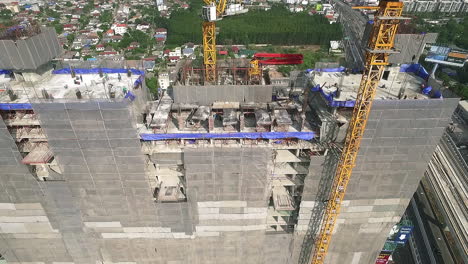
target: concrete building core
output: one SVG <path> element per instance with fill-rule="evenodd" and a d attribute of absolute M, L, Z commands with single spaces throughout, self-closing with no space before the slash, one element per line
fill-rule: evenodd
<path fill-rule="evenodd" d="M 286 84 L 197 86 L 190 83 L 176 85 L 156 101 L 148 101 L 144 79 L 135 73 L 80 73 L 77 69 L 75 74 L 51 72 L 31 83 L 16 79 L 2 80 L 6 89 L 0 93 L 0 249 L 8 263 L 73 263 L 77 264 L 102 263 L 307 263 L 309 256 L 313 232 L 320 223 L 320 211 L 327 197 L 361 75 L 338 73 L 301 73 Z M 398 68 L 389 67 L 375 100 L 353 174 L 335 231 L 326 263 L 374 263 L 392 226 L 399 221 L 413 194 L 459 100 L 445 95 L 440 99 L 421 92 L 423 80 L 413 74 L 400 72 Z"/>

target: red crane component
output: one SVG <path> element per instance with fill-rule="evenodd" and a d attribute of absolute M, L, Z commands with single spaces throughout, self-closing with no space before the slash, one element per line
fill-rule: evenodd
<path fill-rule="evenodd" d="M 260 66 L 263 65 L 284 65 L 303 64 L 303 54 L 291 54 L 269 53 L 255 53 L 250 63 L 249 75 L 252 81 L 259 82 L 262 72 Z"/>
<path fill-rule="evenodd" d="M 253 59 L 258 61 L 260 64 L 273 65 L 283 65 L 302 64 L 303 62 L 303 55 L 301 54 L 291 54 L 269 53 L 255 53 Z M 262 58 L 273 58 L 271 59 L 260 59 Z"/>

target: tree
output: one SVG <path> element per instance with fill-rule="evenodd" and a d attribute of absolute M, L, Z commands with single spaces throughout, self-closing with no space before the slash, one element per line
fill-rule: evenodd
<path fill-rule="evenodd" d="M 159 86 L 158 81 L 156 77 L 151 77 L 153 78 L 145 78 L 145 83 L 149 90 L 152 94 L 157 96 L 158 94 L 158 88 Z"/>
<path fill-rule="evenodd" d="M 278 72 L 282 73 L 285 76 L 289 76 L 291 71 L 293 68 L 290 66 L 286 66 L 282 65 L 278 67 Z"/>
<path fill-rule="evenodd" d="M 87 25 L 88 25 L 90 21 L 90 17 L 86 15 L 82 15 L 79 19 L 80 27 L 83 28 Z"/>
<path fill-rule="evenodd" d="M 8 9 L 2 9 L 4 10 L 0 10 L 0 19 L 2 20 L 6 20 L 11 19 L 12 15 L 12 11 Z"/>
<path fill-rule="evenodd" d="M 69 44 L 73 43 L 74 39 L 75 39 L 75 35 L 73 34 L 69 34 L 68 36 L 67 34 L 67 39 Z"/>
<path fill-rule="evenodd" d="M 57 33 L 58 34 L 59 34 L 63 33 L 64 29 L 63 25 L 61 24 L 55 24 L 54 27 Z"/>
<path fill-rule="evenodd" d="M 106 11 L 102 12 L 99 18 L 99 21 L 102 23 L 111 23 L 113 18 L 113 15 L 111 11 L 109 10 L 104 10 Z"/>
<path fill-rule="evenodd" d="M 68 1 L 64 4 L 68 7 L 72 7 L 74 5 L 70 2 Z"/>

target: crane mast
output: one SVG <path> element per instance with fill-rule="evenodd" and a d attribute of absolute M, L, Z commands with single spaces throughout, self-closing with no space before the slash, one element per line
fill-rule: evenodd
<path fill-rule="evenodd" d="M 351 120 L 346 136 L 345 143 L 337 168 L 328 202 L 325 210 L 325 214 L 321 225 L 321 229 L 315 241 L 313 255 L 311 263 L 316 264 L 324 263 L 334 229 L 351 175 L 356 162 L 356 158 L 360 147 L 361 140 L 365 130 L 375 93 L 385 67 L 388 63 L 389 54 L 395 53 L 394 46 L 394 40 L 397 31 L 403 8 L 403 3 L 397 1 L 385 0 L 380 2 L 378 7 L 368 7 L 372 9 L 377 9 L 375 19 L 366 51 L 365 66 Z"/>
<path fill-rule="evenodd" d="M 205 71 L 205 83 L 216 83 L 216 28 L 215 21 L 220 20 L 224 12 L 228 0 L 204 0 L 205 4 L 207 4 L 203 8 L 202 16 L 204 20 L 202 27 L 203 33 L 203 51 Z"/>

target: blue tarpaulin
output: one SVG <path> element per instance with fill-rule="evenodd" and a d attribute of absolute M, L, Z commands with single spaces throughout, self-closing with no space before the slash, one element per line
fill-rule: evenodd
<path fill-rule="evenodd" d="M 430 93 L 432 90 L 432 86 L 428 86 L 422 89 L 422 94 L 426 95 L 430 94 Z"/>
<path fill-rule="evenodd" d="M 12 72 L 9 70 L 4 70 L 0 69 L 0 75 L 3 74 L 9 74 Z"/>
<path fill-rule="evenodd" d="M 329 106 L 334 107 L 354 107 L 355 103 L 355 101 L 354 100 L 340 101 L 334 100 L 335 95 L 336 97 L 336 92 L 329 94 L 325 93 L 321 88 L 319 84 L 315 85 L 317 86 L 311 88 L 311 91 L 316 92 L 320 92 L 326 100 L 327 101 Z"/>
<path fill-rule="evenodd" d="M 129 91 L 128 91 L 125 96 L 124 98 L 128 99 L 127 98 L 131 100 L 129 101 L 134 101 L 136 97 L 134 94 Z"/>
<path fill-rule="evenodd" d="M 257 139 L 276 139 L 295 138 L 305 140 L 312 140 L 315 136 L 315 132 L 255 132 L 249 133 L 237 132 L 235 133 L 184 133 L 162 134 L 140 134 L 141 139 L 147 141 L 163 140 L 172 139 L 225 139 L 234 138 Z"/>
<path fill-rule="evenodd" d="M 142 85 L 143 78 L 142 74 L 136 81 L 135 79 L 134 86 L 135 88 L 139 86 L 140 85 Z"/>
<path fill-rule="evenodd" d="M 309 73 L 313 71 L 324 72 L 344 72 L 346 68 L 342 66 L 341 66 L 337 68 L 329 68 L 319 69 L 321 68 L 315 69 L 310 69 L 304 70 L 308 73 Z"/>
<path fill-rule="evenodd" d="M 409 72 L 414 73 L 418 76 L 426 80 L 429 78 L 429 74 L 425 68 L 420 64 L 416 64 L 418 63 L 414 64 L 402 64 L 400 67 L 400 72 Z"/>
<path fill-rule="evenodd" d="M 443 98 L 441 91 L 435 91 L 432 96 L 432 98 Z"/>
<path fill-rule="evenodd" d="M 106 68 L 102 68 L 84 69 L 76 68 L 72 70 L 77 74 L 99 74 L 100 72 L 105 73 L 127 73 L 128 69 L 122 69 Z M 55 70 L 51 73 L 56 74 L 71 74 L 71 69 L 69 68 L 64 68 L 62 69 Z M 129 70 L 133 73 L 132 74 L 140 75 L 144 75 L 144 71 L 135 69 L 131 69 Z"/>
<path fill-rule="evenodd" d="M 27 103 L 0 103 L 0 110 L 19 110 L 32 109 L 32 108 L 31 104 Z"/>

